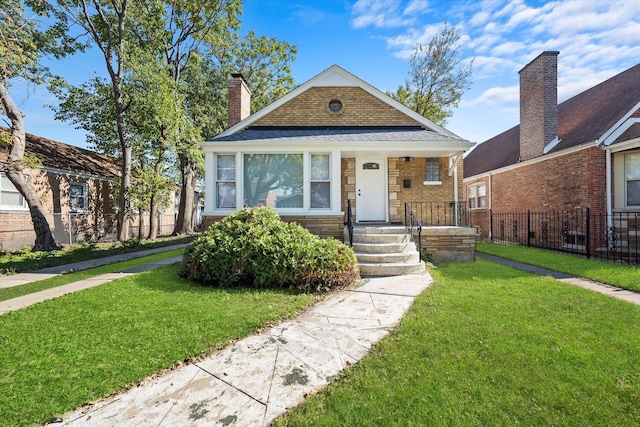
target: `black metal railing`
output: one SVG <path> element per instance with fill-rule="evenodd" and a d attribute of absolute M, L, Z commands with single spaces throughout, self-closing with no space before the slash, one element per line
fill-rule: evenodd
<path fill-rule="evenodd" d="M 349 241 L 349 246 L 353 248 L 353 227 L 354 229 L 353 220 L 352 210 L 351 203 L 351 202 L 348 198 L 347 203 L 347 222 Z"/>
<path fill-rule="evenodd" d="M 589 208 L 573 210 L 532 212 L 533 211 L 511 212 L 489 212 L 489 240 L 496 243 L 517 244 L 579 255 L 585 257 L 607 260 L 640 266 L 640 212 L 615 212 L 610 215 L 600 212 L 593 213 Z"/>
<path fill-rule="evenodd" d="M 412 210 L 424 226 L 459 226 L 466 227 L 469 223 L 469 210 L 466 202 L 442 201 L 430 201 L 428 202 L 409 202 L 412 208 Z"/>
<path fill-rule="evenodd" d="M 422 259 L 421 239 L 422 225 L 420 220 L 413 210 L 412 203 L 405 203 L 405 223 L 408 232 L 413 238 L 414 234 L 414 228 L 417 233 L 417 248 L 420 255 L 420 259 Z"/>

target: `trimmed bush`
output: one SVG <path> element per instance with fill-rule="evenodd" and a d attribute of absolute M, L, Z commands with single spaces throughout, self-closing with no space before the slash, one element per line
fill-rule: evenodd
<path fill-rule="evenodd" d="M 212 225 L 185 250 L 181 272 L 182 276 L 210 285 L 225 287 L 294 288 L 309 292 L 321 292 L 353 285 L 360 279 L 356 257 L 349 247 L 334 239 L 320 239 L 298 224 L 283 222 L 274 210 L 261 207 L 243 209 Z"/>

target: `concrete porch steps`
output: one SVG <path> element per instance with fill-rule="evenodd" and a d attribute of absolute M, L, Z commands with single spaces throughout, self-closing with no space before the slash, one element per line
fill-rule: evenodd
<path fill-rule="evenodd" d="M 362 276 L 393 276 L 425 272 L 425 265 L 421 260 L 415 244 L 403 226 L 376 225 L 378 226 L 355 226 L 353 234 L 353 249 L 357 257 L 360 270 Z M 345 241 L 348 241 L 348 231 L 345 229 Z"/>

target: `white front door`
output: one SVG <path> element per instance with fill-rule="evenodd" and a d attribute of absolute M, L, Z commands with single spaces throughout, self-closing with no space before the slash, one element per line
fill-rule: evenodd
<path fill-rule="evenodd" d="M 358 222 L 369 221 L 387 221 L 387 215 L 387 174 L 386 159 L 357 159 L 356 164 L 356 219 Z"/>

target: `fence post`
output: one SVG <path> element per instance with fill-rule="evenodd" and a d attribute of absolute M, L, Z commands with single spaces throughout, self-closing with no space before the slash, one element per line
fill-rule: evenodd
<path fill-rule="evenodd" d="M 493 242 L 493 216 L 492 209 L 490 209 L 489 212 L 489 222 L 490 220 L 489 229 L 489 236 L 490 242 Z"/>
<path fill-rule="evenodd" d="M 530 247 L 531 245 L 531 232 L 530 215 L 531 213 L 529 209 L 527 212 L 527 246 Z"/>
<path fill-rule="evenodd" d="M 585 241 L 586 247 L 586 255 L 587 259 L 590 259 L 591 255 L 591 242 L 590 211 L 590 207 L 586 207 L 586 226 L 585 235 L 586 243 Z"/>
<path fill-rule="evenodd" d="M 72 230 L 71 217 L 71 213 L 69 210 L 68 215 L 68 228 L 69 244 L 71 245 L 73 244 L 72 237 Z"/>

